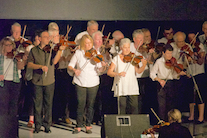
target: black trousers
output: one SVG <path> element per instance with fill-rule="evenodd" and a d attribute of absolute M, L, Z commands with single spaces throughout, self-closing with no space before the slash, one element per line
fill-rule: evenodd
<path fill-rule="evenodd" d="M 19 83 L 15 83 L 11 81 L 4 81 L 4 87 L 0 87 L 0 138 L 14 138 L 18 137 L 18 119 L 17 115 L 18 111 L 18 100 L 21 86 L 21 82 Z"/>
<path fill-rule="evenodd" d="M 99 85 L 92 87 L 83 87 L 76 85 L 75 86 L 77 97 L 77 103 L 78 101 L 77 110 L 77 117 L 76 121 L 77 123 L 77 127 L 82 127 L 84 122 L 86 126 L 90 126 L 93 119 L 94 110 L 94 106 L 95 100 L 99 86 Z M 86 121 L 85 123 L 84 121 L 83 116 L 86 115 Z"/>
<path fill-rule="evenodd" d="M 163 88 L 160 86 L 159 81 L 157 85 L 158 85 L 158 92 L 157 99 L 158 97 L 159 116 L 161 120 L 163 120 L 167 121 L 168 119 L 167 115 L 168 111 L 169 111 L 174 108 L 176 108 L 177 102 L 176 100 L 175 102 L 176 96 L 175 85 L 174 80 L 168 80 Z"/>
<path fill-rule="evenodd" d="M 49 129 L 51 125 L 52 121 L 52 107 L 54 91 L 54 83 L 46 86 L 44 86 L 34 85 L 34 98 L 33 96 L 34 103 L 34 107 L 35 125 L 35 129 L 41 129 L 39 128 L 43 125 L 46 129 Z M 44 118 L 42 118 L 42 110 L 44 107 Z"/>

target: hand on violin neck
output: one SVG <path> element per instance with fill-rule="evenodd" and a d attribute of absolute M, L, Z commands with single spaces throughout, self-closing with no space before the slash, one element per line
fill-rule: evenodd
<path fill-rule="evenodd" d="M 146 67 L 147 61 L 147 60 L 143 58 L 142 57 L 141 61 L 144 67 L 145 65 Z"/>

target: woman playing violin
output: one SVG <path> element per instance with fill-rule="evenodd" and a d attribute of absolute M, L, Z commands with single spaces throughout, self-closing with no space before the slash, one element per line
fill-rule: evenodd
<path fill-rule="evenodd" d="M 114 90 L 114 97 L 116 97 L 120 96 L 120 113 L 123 114 L 129 114 L 129 113 L 133 114 L 137 114 L 138 112 L 138 100 L 139 90 L 137 80 L 135 74 L 135 72 L 139 73 L 143 72 L 147 63 L 148 62 L 144 59 L 141 59 L 143 66 L 139 68 L 138 66 L 133 66 L 132 64 L 128 63 L 124 63 L 124 57 L 129 54 L 130 54 L 130 45 L 131 41 L 127 38 L 123 38 L 125 39 L 121 39 L 120 44 L 120 48 L 122 51 L 123 52 L 119 54 L 115 57 L 114 57 L 110 66 L 107 73 L 110 77 L 115 77 L 114 82 L 112 89 L 113 92 Z M 126 109 L 127 105 L 130 105 L 130 111 L 127 111 Z M 128 65 L 128 70 L 126 70 L 126 68 Z"/>
<path fill-rule="evenodd" d="M 168 120 L 170 124 L 171 125 L 167 125 L 162 127 L 158 129 L 159 135 L 159 137 L 157 138 L 192 138 L 192 136 L 189 130 L 185 127 L 180 124 L 181 122 L 181 116 L 182 118 L 181 112 L 177 109 L 171 109 L 168 113 Z M 153 133 L 150 133 L 152 137 L 153 138 L 155 138 Z M 149 132 L 152 132 L 150 129 Z"/>
<path fill-rule="evenodd" d="M 7 53 L 12 52 L 12 50 L 16 47 L 14 42 L 11 39 L 7 38 L 3 38 L 0 43 L 0 116 L 1 120 L 0 127 L 0 137 L 18 137 L 18 123 L 17 119 L 18 101 L 21 85 L 21 69 L 23 69 L 25 64 L 25 62 L 24 62 L 27 58 L 28 57 L 24 56 L 22 61 L 20 58 L 9 58 L 7 57 Z"/>
<path fill-rule="evenodd" d="M 92 133 L 91 128 L 91 124 L 93 117 L 93 109 L 95 100 L 99 86 L 100 81 L 99 80 L 99 76 L 98 71 L 102 72 L 104 68 L 105 64 L 104 62 L 100 62 L 96 64 L 92 64 L 91 59 L 93 58 L 93 52 L 91 55 L 92 55 L 89 59 L 85 57 L 85 53 L 89 51 L 93 46 L 93 42 L 92 38 L 88 35 L 84 35 L 81 39 L 80 44 L 81 49 L 77 50 L 76 51 L 71 60 L 68 66 L 69 70 L 73 71 L 75 74 L 73 80 L 75 84 L 75 88 L 77 96 L 78 105 L 77 106 L 77 118 L 76 120 L 77 124 L 75 129 L 72 134 L 78 134 L 81 130 L 81 126 L 82 128 L 84 123 L 83 121 L 83 117 L 86 111 L 86 120 L 85 124 L 86 129 L 86 133 L 90 134 Z M 99 54 L 98 50 L 97 53 Z M 74 67 L 77 66 L 77 68 Z"/>

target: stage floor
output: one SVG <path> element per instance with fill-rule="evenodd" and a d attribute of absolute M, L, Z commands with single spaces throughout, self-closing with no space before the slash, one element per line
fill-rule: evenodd
<path fill-rule="evenodd" d="M 19 138 L 101 138 L 100 132 L 101 128 L 101 127 L 96 125 L 92 125 L 93 129 L 92 130 L 93 133 L 91 134 L 87 134 L 85 133 L 85 129 L 83 128 L 81 132 L 77 134 L 72 134 L 73 128 L 74 130 L 75 125 L 70 125 L 63 123 L 56 124 L 51 127 L 51 131 L 53 132 L 48 134 L 44 132 L 44 128 L 42 126 L 41 130 L 43 130 L 37 134 L 33 134 L 33 132 L 34 128 L 28 128 L 27 126 L 27 122 L 23 121 L 19 121 Z M 197 125 L 193 125 L 193 123 L 183 123 L 184 127 L 185 126 L 190 129 L 191 134 L 194 134 L 196 136 L 193 138 L 207 138 L 207 122 L 205 122 L 205 123 Z M 195 132 L 193 133 L 194 128 L 195 126 Z M 72 121 L 75 123 L 75 122 L 73 119 Z"/>

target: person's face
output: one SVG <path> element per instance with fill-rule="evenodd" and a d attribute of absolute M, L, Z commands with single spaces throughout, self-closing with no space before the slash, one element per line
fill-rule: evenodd
<path fill-rule="evenodd" d="M 131 44 L 128 43 L 124 44 L 121 48 L 123 56 L 124 55 L 128 55 L 130 52 L 130 45 Z"/>
<path fill-rule="evenodd" d="M 102 36 L 96 34 L 94 37 L 94 45 L 96 48 L 100 48 L 103 43 L 103 41 Z"/>
<path fill-rule="evenodd" d="M 163 55 L 165 59 L 166 60 L 170 60 L 172 57 L 172 51 L 166 50 L 165 53 L 163 51 Z"/>
<path fill-rule="evenodd" d="M 141 46 L 143 44 L 144 36 L 140 34 L 139 34 L 134 38 L 133 38 L 135 45 L 140 45 Z"/>
<path fill-rule="evenodd" d="M 189 39 L 189 41 L 191 43 L 192 40 L 194 41 L 192 43 L 194 43 L 196 41 L 196 39 L 194 39 L 195 38 L 195 34 L 193 33 L 188 34 L 188 39 Z M 194 40 L 193 39 L 194 39 Z"/>
<path fill-rule="evenodd" d="M 15 40 L 18 40 L 20 38 L 21 32 L 21 27 L 17 26 L 13 26 L 12 29 L 12 35 Z"/>
<path fill-rule="evenodd" d="M 144 43 L 149 44 L 151 41 L 151 35 L 150 31 L 146 31 L 148 32 L 144 32 Z"/>
<path fill-rule="evenodd" d="M 49 37 L 49 33 L 47 32 L 42 32 L 41 37 L 39 37 L 39 39 L 42 45 L 47 45 L 48 44 L 50 40 Z"/>
<path fill-rule="evenodd" d="M 164 30 L 164 36 L 169 40 L 173 38 L 173 33 L 174 33 L 172 28 L 168 29 L 170 30 Z"/>
<path fill-rule="evenodd" d="M 11 52 L 13 48 L 13 44 L 11 42 L 7 41 L 5 41 L 3 45 L 5 49 L 4 53 L 5 52 L 6 53 Z"/>
<path fill-rule="evenodd" d="M 36 46 L 40 44 L 39 36 L 37 36 L 39 35 L 35 36 L 34 45 Z"/>
<path fill-rule="evenodd" d="M 207 24 L 204 24 L 202 28 L 202 30 L 207 38 Z"/>
<path fill-rule="evenodd" d="M 54 33 L 50 36 L 50 40 L 54 43 L 56 44 L 60 42 L 60 37 L 59 32 L 52 32 Z"/>
<path fill-rule="evenodd" d="M 185 46 L 185 39 L 183 35 L 177 35 L 177 37 L 176 44 L 178 48 L 180 48 L 184 46 Z"/>
<path fill-rule="evenodd" d="M 93 46 L 93 45 L 90 39 L 86 38 L 84 42 L 85 50 L 85 51 L 90 50 Z"/>
<path fill-rule="evenodd" d="M 94 25 L 96 24 L 92 25 L 88 27 L 87 28 L 87 32 L 88 32 L 91 37 L 93 33 L 97 31 L 98 31 L 98 25 Z"/>

